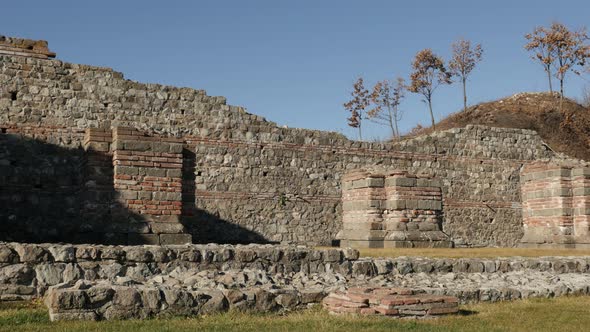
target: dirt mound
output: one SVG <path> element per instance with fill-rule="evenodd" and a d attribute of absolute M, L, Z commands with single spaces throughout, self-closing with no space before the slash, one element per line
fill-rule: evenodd
<path fill-rule="evenodd" d="M 436 130 L 444 130 L 459 127 L 463 127 L 469 124 L 509 128 L 529 129 L 537 131 L 542 138 L 554 151 L 563 153 L 569 156 L 586 160 L 590 160 L 590 110 L 570 99 L 564 99 L 560 108 L 560 99 L 557 94 L 543 93 L 520 93 L 510 97 L 490 102 L 482 103 L 471 107 L 466 110 L 455 113 L 440 121 L 436 126 Z M 411 136 L 420 135 L 432 132 L 431 127 L 412 130 Z"/>

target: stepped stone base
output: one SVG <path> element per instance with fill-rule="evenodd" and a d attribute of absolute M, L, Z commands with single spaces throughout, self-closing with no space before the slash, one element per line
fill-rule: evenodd
<path fill-rule="evenodd" d="M 423 317 L 453 314 L 458 312 L 458 307 L 459 299 L 455 297 L 423 294 L 415 294 L 415 292 L 409 289 L 397 288 L 379 288 L 357 287 L 348 289 L 346 292 L 334 292 L 329 294 L 322 302 L 323 306 L 331 313 L 352 313 L 364 315 L 382 315 L 392 317 Z"/>

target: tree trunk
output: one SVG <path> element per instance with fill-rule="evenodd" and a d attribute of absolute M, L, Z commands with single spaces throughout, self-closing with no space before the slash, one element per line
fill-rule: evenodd
<path fill-rule="evenodd" d="M 464 110 L 466 113 L 467 109 L 467 103 L 466 86 L 466 78 L 464 77 L 462 78 L 463 88 L 464 106 Z"/>
<path fill-rule="evenodd" d="M 552 87 L 552 83 L 551 72 L 550 67 L 547 67 L 546 70 L 548 77 L 549 84 L 549 88 L 551 95 L 553 92 Z"/>
<path fill-rule="evenodd" d="M 392 132 L 392 138 L 393 140 L 396 136 L 396 130 L 394 126 L 395 113 L 392 111 L 391 106 L 389 106 L 387 107 L 388 113 L 388 119 L 387 119 L 391 130 Z"/>
<path fill-rule="evenodd" d="M 563 78 L 561 79 L 560 80 L 560 92 L 562 99 L 564 95 L 564 82 Z"/>
<path fill-rule="evenodd" d="M 398 123 L 397 114 L 397 110 L 395 113 L 394 123 L 395 122 L 396 137 L 399 139 L 401 136 L 399 132 Z"/>
<path fill-rule="evenodd" d="M 564 80 L 562 77 L 560 80 L 560 102 L 559 111 L 561 112 L 563 110 L 563 106 L 564 90 L 564 86 L 563 82 Z"/>
<path fill-rule="evenodd" d="M 359 132 L 359 140 L 362 141 L 362 136 L 361 125 L 361 121 L 359 120 L 358 130 Z"/>
<path fill-rule="evenodd" d="M 433 130 L 437 129 L 435 127 L 435 122 L 432 107 L 431 97 L 430 97 L 428 98 L 427 98 L 430 114 L 431 118 L 432 128 Z"/>
<path fill-rule="evenodd" d="M 392 133 L 392 138 L 395 138 L 397 136 L 395 128 L 391 120 L 390 121 L 390 126 Z"/>

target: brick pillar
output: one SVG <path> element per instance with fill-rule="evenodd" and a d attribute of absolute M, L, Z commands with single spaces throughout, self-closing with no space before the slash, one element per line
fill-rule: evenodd
<path fill-rule="evenodd" d="M 349 173 L 343 176 L 342 186 L 343 228 L 338 237 L 341 239 L 341 246 L 346 247 L 361 247 L 376 248 L 383 247 L 383 239 L 385 234 L 383 230 L 382 217 L 382 205 L 384 197 L 384 176 L 379 174 L 372 174 L 362 170 Z"/>
<path fill-rule="evenodd" d="M 384 240 L 384 247 L 452 247 L 453 245 L 448 236 L 442 232 L 442 195 L 441 184 L 439 180 L 428 178 L 419 178 L 402 171 L 394 171 L 389 173 L 385 180 L 386 200 L 384 206 L 384 224 L 387 234 Z"/>
<path fill-rule="evenodd" d="M 346 174 L 343 178 L 342 198 L 343 206 L 343 228 L 338 237 L 341 241 L 341 246 L 366 247 L 452 247 L 452 241 L 441 231 L 442 215 L 442 194 L 440 182 L 434 179 L 418 178 L 402 171 L 388 171 L 387 175 L 361 170 Z"/>
<path fill-rule="evenodd" d="M 573 205 L 573 216 L 574 238 L 577 247 L 590 246 L 590 168 L 577 168 L 572 170 L 572 183 Z"/>
<path fill-rule="evenodd" d="M 520 245 L 524 247 L 538 247 L 542 246 L 557 247 L 574 247 L 574 225 L 573 208 L 572 183 L 571 179 L 572 171 L 571 167 L 546 164 L 534 163 L 525 166 L 521 173 L 521 185 L 522 207 L 524 234 Z M 582 206 L 585 198 L 579 197 L 575 200 Z M 580 214 L 580 221 L 584 219 Z"/>
<path fill-rule="evenodd" d="M 81 169 L 84 175 L 84 185 L 82 189 L 82 209 L 81 213 L 84 218 L 79 227 L 80 234 L 78 239 L 72 239 L 73 242 L 96 243 L 126 243 L 126 234 L 123 236 L 110 231 L 111 215 L 111 206 L 113 199 L 113 180 L 112 157 L 110 150 L 110 146 L 112 141 L 112 135 L 110 129 L 90 128 L 85 131 L 83 147 L 86 152 Z"/>
<path fill-rule="evenodd" d="M 182 140 L 176 138 L 147 136 L 131 128 L 118 127 L 113 129 L 113 149 L 114 185 L 118 202 L 122 208 L 115 218 L 129 225 L 129 244 L 136 244 L 146 243 L 151 244 L 175 244 L 190 243 L 192 239 L 191 235 L 186 233 L 185 228 L 180 221 L 182 205 Z"/>

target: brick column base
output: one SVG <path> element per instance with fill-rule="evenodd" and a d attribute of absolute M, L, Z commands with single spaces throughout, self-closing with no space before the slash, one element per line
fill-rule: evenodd
<path fill-rule="evenodd" d="M 361 170 L 346 174 L 343 178 L 342 198 L 343 210 L 343 228 L 339 235 L 341 246 L 378 248 L 387 247 L 453 247 L 453 242 L 442 231 L 442 194 L 440 181 L 428 178 L 420 178 L 403 171 L 391 171 L 384 173 Z"/>
<path fill-rule="evenodd" d="M 555 165 L 543 163 L 532 163 L 524 167 L 521 173 L 521 186 L 524 235 L 520 243 L 520 247 L 583 248 L 590 247 L 590 168 L 578 168 L 570 166 Z"/>

